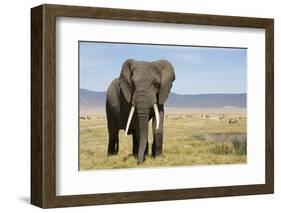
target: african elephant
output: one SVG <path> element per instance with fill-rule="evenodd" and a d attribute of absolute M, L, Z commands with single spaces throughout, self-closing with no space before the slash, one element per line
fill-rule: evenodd
<path fill-rule="evenodd" d="M 153 133 L 152 156 L 155 157 L 162 154 L 163 136 L 164 109 L 163 105 L 169 95 L 175 76 L 174 69 L 170 62 L 166 60 L 160 60 L 151 62 L 139 61 L 128 59 L 123 64 L 119 78 L 112 81 L 107 91 L 106 104 L 106 111 L 109 137 L 108 150 L 108 155 L 117 155 L 119 148 L 119 138 L 118 134 L 120 129 L 125 129 L 125 135 L 132 135 L 133 144 L 132 153 L 137 159 L 138 164 L 143 163 L 145 159 L 145 155 L 148 154 L 148 121 L 153 118 Z"/>

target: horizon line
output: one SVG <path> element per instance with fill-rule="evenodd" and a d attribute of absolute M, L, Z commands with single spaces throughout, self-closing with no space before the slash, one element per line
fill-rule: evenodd
<path fill-rule="evenodd" d="M 199 94 L 191 93 L 193 94 L 189 93 L 191 94 L 185 93 L 186 94 L 180 93 L 179 93 L 171 91 L 170 93 L 173 93 L 179 95 L 236 95 L 247 94 L 247 92 L 243 92 L 231 93 L 197 93 Z M 85 90 L 93 92 L 106 93 L 106 91 L 100 91 L 94 90 L 83 88 L 79 88 L 79 90 Z"/>

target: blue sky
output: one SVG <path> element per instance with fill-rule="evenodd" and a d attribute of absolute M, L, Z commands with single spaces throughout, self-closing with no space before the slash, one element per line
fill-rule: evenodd
<path fill-rule="evenodd" d="M 162 59 L 166 59 L 170 61 L 174 67 L 176 78 L 171 91 L 181 94 L 199 94 L 222 93 L 245 93 L 246 89 L 247 49 L 229 48 L 199 47 L 183 46 L 148 45 L 132 44 L 105 43 L 89 42 L 79 42 L 80 54 L 80 88 L 83 88 L 95 91 L 106 91 L 111 81 L 119 76 L 123 62 L 129 58 L 139 60 L 152 61 Z"/>

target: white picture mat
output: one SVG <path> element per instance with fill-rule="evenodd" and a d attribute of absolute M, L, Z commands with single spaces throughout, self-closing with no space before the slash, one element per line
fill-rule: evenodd
<path fill-rule="evenodd" d="M 118 21 L 69 18 L 61 17 L 56 19 L 56 80 L 56 113 L 56 191 L 57 195 L 91 194 L 98 193 L 156 190 L 166 189 L 189 188 L 221 186 L 259 184 L 265 183 L 265 31 L 261 29 L 219 27 L 155 23 Z M 78 171 L 78 155 L 79 151 L 78 140 L 78 120 L 79 115 L 78 108 L 78 44 L 78 40 L 136 43 L 170 44 L 229 47 L 248 47 L 247 55 L 247 164 L 235 165 L 194 166 L 165 168 L 125 169 Z"/>

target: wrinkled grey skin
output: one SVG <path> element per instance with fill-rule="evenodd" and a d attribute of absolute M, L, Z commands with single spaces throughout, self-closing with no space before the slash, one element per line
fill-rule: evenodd
<path fill-rule="evenodd" d="M 163 105 L 169 95 L 175 76 L 173 66 L 166 60 L 161 60 L 152 62 L 138 61 L 129 59 L 124 62 L 121 70 L 120 77 L 112 81 L 107 91 L 106 104 L 106 110 L 109 136 L 108 151 L 108 155 L 115 155 L 118 153 L 119 145 L 119 141 L 118 134 L 120 129 L 125 129 L 132 104 L 136 108 L 127 134 L 132 134 L 133 144 L 132 154 L 138 159 L 139 164 L 144 162 L 146 153 L 148 155 L 148 123 L 150 119 L 153 119 L 153 133 L 152 156 L 155 157 L 162 154 L 163 138 L 163 129 L 164 109 Z M 156 120 L 153 106 L 156 102 L 159 110 L 160 120 L 159 127 L 156 131 Z"/>

